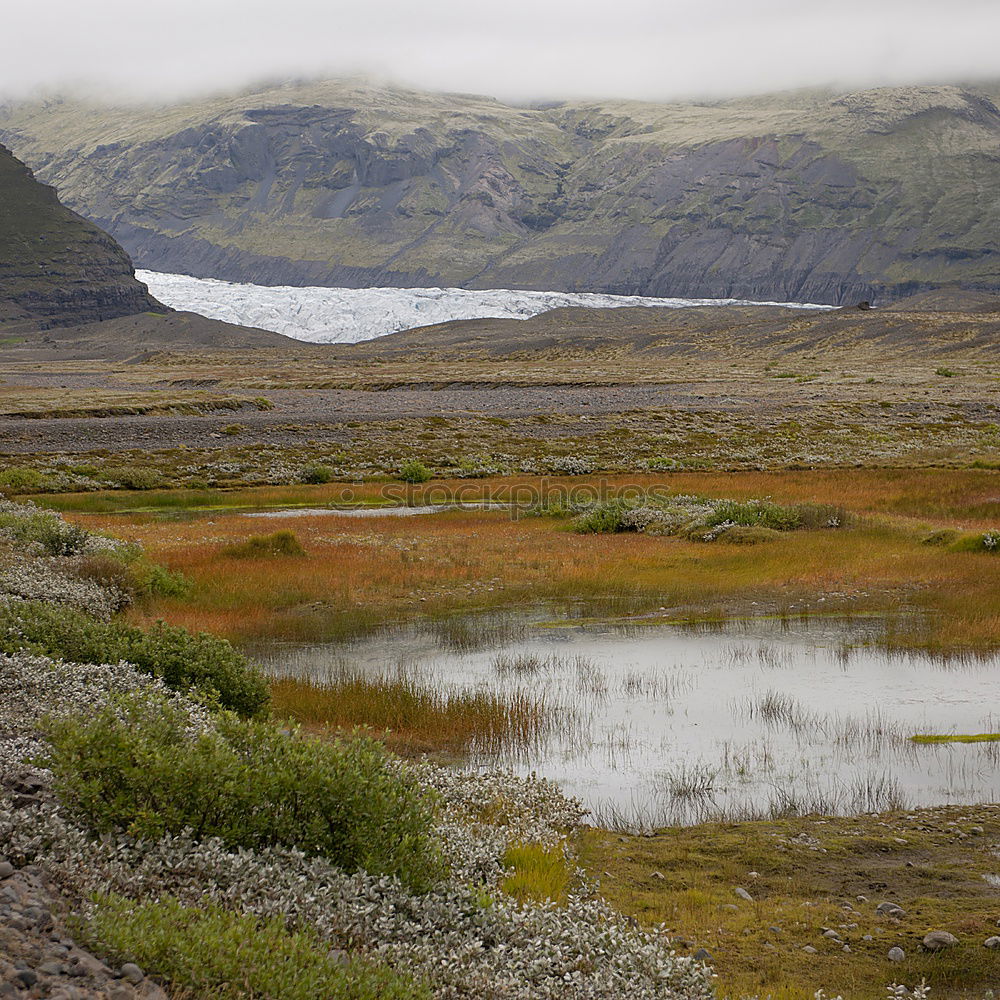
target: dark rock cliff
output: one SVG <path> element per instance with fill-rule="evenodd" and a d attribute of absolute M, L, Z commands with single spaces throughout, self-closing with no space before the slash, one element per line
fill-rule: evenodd
<path fill-rule="evenodd" d="M 108 234 L 60 204 L 55 190 L 36 181 L 28 168 L 0 145 L 0 318 L 26 321 L 40 327 L 70 326 L 166 308 L 149 295 L 145 285 L 136 280 L 129 256 Z"/>

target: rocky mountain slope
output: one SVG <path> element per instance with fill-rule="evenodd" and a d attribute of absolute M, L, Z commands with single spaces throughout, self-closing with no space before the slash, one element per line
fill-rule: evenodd
<path fill-rule="evenodd" d="M 867 298 L 882 301 L 951 284 L 994 291 L 1000 284 L 1000 89 L 945 86 L 882 89 L 850 94 L 800 93 L 702 104 L 580 103 L 520 109 L 481 97 L 427 94 L 354 82 L 330 81 L 286 86 L 172 107 L 120 108 L 53 100 L 0 108 L 0 141 L 7 142 L 74 206 L 114 234 L 143 268 L 269 284 L 501 287 L 692 297 L 728 297 L 845 303 Z"/>
<path fill-rule="evenodd" d="M 54 190 L 37 182 L 28 169 L 0 145 L 0 320 L 44 327 L 72 325 L 164 309 L 136 279 L 128 256 L 116 242 L 98 227 L 61 205 Z"/>

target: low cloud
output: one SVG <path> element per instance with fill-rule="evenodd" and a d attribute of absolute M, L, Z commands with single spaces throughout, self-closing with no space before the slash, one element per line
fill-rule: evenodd
<path fill-rule="evenodd" d="M 782 0 L 600 0 L 511 0 L 488 6 L 461 0 L 386 0 L 376 5 L 341 4 L 311 0 L 180 0 L 154 5 L 135 0 L 50 0 L 44 9 L 26 3 L 4 13 L 5 51 L 0 68 L 0 98 L 16 97 L 38 89 L 102 88 L 141 98 L 165 98 L 243 87 L 263 79 L 364 74 L 431 89 L 477 92 L 517 101 L 588 97 L 656 99 L 722 96 L 808 86 L 849 86 L 999 79 L 1000 5 L 993 0 L 842 0 L 836 3 Z"/>

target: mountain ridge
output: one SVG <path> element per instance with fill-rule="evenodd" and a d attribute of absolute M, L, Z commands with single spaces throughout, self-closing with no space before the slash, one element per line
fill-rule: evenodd
<path fill-rule="evenodd" d="M 865 299 L 885 301 L 950 285 L 995 292 L 1000 282 L 1000 87 L 898 87 L 843 93 L 813 91 L 711 102 L 565 102 L 528 109 L 473 95 L 439 95 L 349 81 L 322 81 L 281 86 L 170 107 L 135 109 L 57 100 L 5 106 L 0 112 L 0 135 L 75 207 L 112 233 L 144 268 L 261 284 L 498 287 L 663 296 L 797 300 L 843 304 Z"/>

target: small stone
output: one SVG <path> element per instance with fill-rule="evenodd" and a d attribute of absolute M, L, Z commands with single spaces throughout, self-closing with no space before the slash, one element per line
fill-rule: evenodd
<path fill-rule="evenodd" d="M 703 947 L 699 947 L 692 956 L 695 961 L 704 962 L 711 962 L 713 957 L 709 951 Z"/>
<path fill-rule="evenodd" d="M 890 901 L 879 903 L 876 909 L 876 913 L 883 915 L 900 919 L 906 915 L 906 911 L 897 904 Z"/>
<path fill-rule="evenodd" d="M 10 877 L 14 873 L 15 869 L 13 865 L 8 861 L 0 862 L 0 879 L 5 879 Z"/>
<path fill-rule="evenodd" d="M 959 943 L 957 937 L 946 931 L 932 931 L 924 936 L 922 943 L 925 949 L 932 952 L 938 952 L 957 945 Z"/>
<path fill-rule="evenodd" d="M 810 945 L 806 945 L 801 949 L 805 952 L 809 954 L 817 954 L 817 949 Z"/>
<path fill-rule="evenodd" d="M 772 933 L 778 934 L 782 933 L 782 929 L 777 926 L 771 926 L 767 929 Z"/>
<path fill-rule="evenodd" d="M 969 828 L 968 832 L 972 835 L 979 836 L 983 835 L 985 831 L 983 827 L 978 825 L 976 825 Z"/>
<path fill-rule="evenodd" d="M 897 946 L 895 946 L 888 950 L 887 956 L 890 961 L 895 962 L 902 962 L 905 958 L 905 953 L 903 949 Z"/>
<path fill-rule="evenodd" d="M 54 960 L 47 960 L 38 966 L 37 971 L 46 975 L 60 975 L 64 970 L 61 962 Z"/>
<path fill-rule="evenodd" d="M 133 963 L 126 963 L 120 967 L 119 973 L 121 978 L 134 985 L 139 984 L 146 976 L 139 966 Z"/>
<path fill-rule="evenodd" d="M 750 902 L 754 901 L 752 896 L 746 889 L 741 887 L 734 888 L 734 893 L 740 898 L 746 901 Z"/>
<path fill-rule="evenodd" d="M 870 934 L 866 934 L 862 936 L 862 940 L 866 942 L 869 942 L 874 940 L 873 936 Z"/>
<path fill-rule="evenodd" d="M 984 941 L 984 946 L 991 949 L 996 949 L 1000 948 L 1000 936 L 992 936 Z"/>
<path fill-rule="evenodd" d="M 840 936 L 838 932 L 832 929 L 828 929 L 823 932 L 823 937 L 830 940 L 838 941 L 840 940 Z"/>
<path fill-rule="evenodd" d="M 30 988 L 38 982 L 38 976 L 32 969 L 26 969 L 17 972 L 13 978 L 16 982 L 20 982 L 26 988 Z"/>
<path fill-rule="evenodd" d="M 739 908 L 736 904 L 721 904 L 720 909 L 730 911 L 737 911 L 738 913 Z"/>
<path fill-rule="evenodd" d="M 652 877 L 659 880 L 665 880 L 665 876 L 662 872 L 656 871 L 652 871 Z"/>
<path fill-rule="evenodd" d="M 868 902 L 868 898 L 863 895 L 859 895 L 856 897 L 856 901 L 863 904 Z"/>

